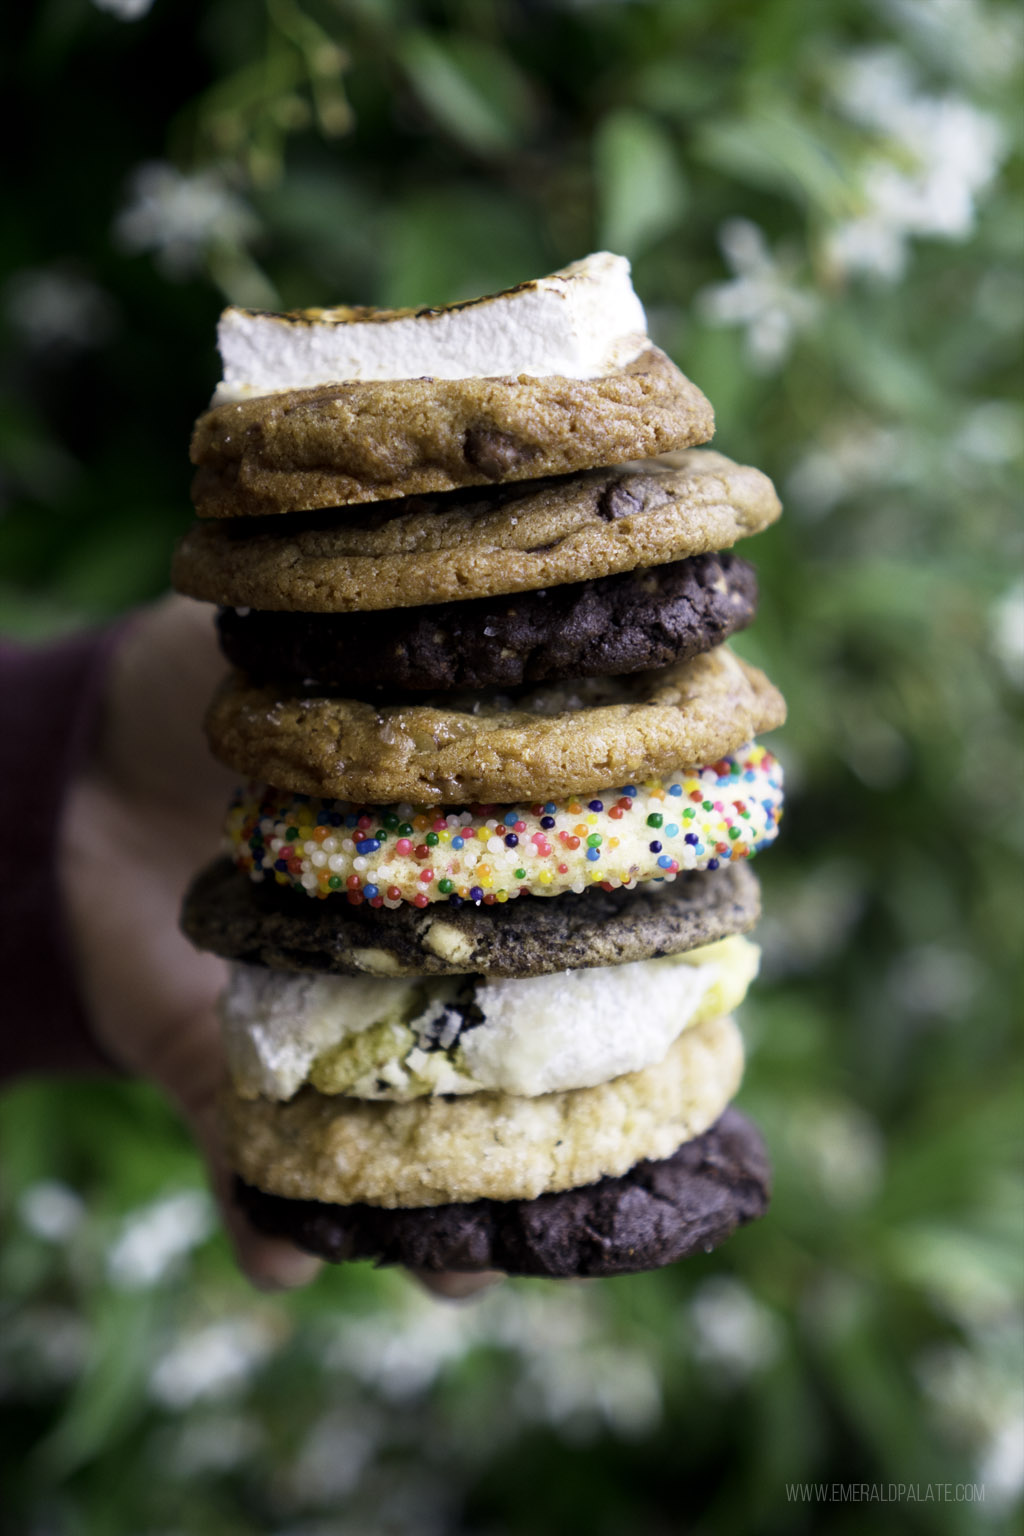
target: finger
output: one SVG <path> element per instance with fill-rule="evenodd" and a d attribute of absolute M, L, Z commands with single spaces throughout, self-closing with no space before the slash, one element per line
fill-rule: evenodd
<path fill-rule="evenodd" d="M 438 1297 L 450 1300 L 466 1300 L 496 1285 L 506 1278 L 503 1272 L 492 1270 L 469 1273 L 438 1271 L 415 1270 L 411 1272 L 423 1287 Z"/>
<path fill-rule="evenodd" d="M 234 1194 L 234 1174 L 225 1156 L 219 1115 L 215 1097 L 186 1109 L 196 1140 L 204 1156 L 212 1188 L 219 1205 L 224 1226 L 240 1269 L 253 1285 L 264 1291 L 302 1288 L 312 1282 L 323 1267 L 323 1261 L 304 1252 L 286 1239 L 267 1236 L 256 1229 L 237 1203 Z"/>

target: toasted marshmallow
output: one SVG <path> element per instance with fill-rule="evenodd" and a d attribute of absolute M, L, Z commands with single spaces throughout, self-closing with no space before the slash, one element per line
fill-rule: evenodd
<path fill-rule="evenodd" d="M 628 259 L 605 252 L 588 256 L 547 277 L 529 281 L 495 295 L 438 308 L 389 310 L 358 306 L 303 310 L 277 314 L 232 307 L 223 312 L 217 331 L 224 376 L 215 393 L 213 404 L 346 381 L 383 381 L 428 377 L 444 379 L 513 376 L 559 376 L 580 379 L 602 377 L 632 360 L 649 345 L 643 308 L 633 289 Z"/>

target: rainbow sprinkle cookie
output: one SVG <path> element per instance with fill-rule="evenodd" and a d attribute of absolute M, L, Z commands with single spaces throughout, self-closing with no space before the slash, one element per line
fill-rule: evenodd
<path fill-rule="evenodd" d="M 228 850 L 240 869 L 256 882 L 270 878 L 319 898 L 343 894 L 350 903 L 395 909 L 406 903 L 422 908 L 433 902 L 502 904 L 522 894 L 552 896 L 598 884 L 608 890 L 652 880 L 672 880 L 682 870 L 715 869 L 729 861 L 751 857 L 774 840 L 782 812 L 782 769 L 765 747 L 753 743 L 700 770 L 561 801 L 508 806 L 416 807 L 408 804 L 363 806 L 253 785 L 238 792 L 229 811 L 226 830 Z"/>

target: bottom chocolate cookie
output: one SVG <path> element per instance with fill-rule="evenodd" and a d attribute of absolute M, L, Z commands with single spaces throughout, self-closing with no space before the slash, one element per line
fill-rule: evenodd
<path fill-rule="evenodd" d="M 289 1238 L 301 1248 L 334 1262 L 361 1259 L 431 1271 L 501 1270 L 511 1275 L 569 1278 L 620 1275 L 658 1268 L 719 1245 L 738 1227 L 760 1217 L 768 1207 L 771 1171 L 760 1133 L 743 1116 L 729 1108 L 713 1126 L 663 1161 L 641 1161 L 623 1176 L 525 1201 L 486 1200 L 413 1209 L 386 1209 L 365 1204 L 342 1206 L 270 1195 L 236 1178 L 236 1198 L 255 1226 L 267 1234 Z"/>

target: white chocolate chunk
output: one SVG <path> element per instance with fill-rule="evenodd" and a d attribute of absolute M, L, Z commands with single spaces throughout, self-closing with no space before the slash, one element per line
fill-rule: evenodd
<path fill-rule="evenodd" d="M 276 314 L 231 307 L 223 312 L 217 329 L 224 376 L 214 396 L 213 404 L 351 380 L 376 381 L 428 377 L 450 379 L 528 375 L 584 379 L 604 376 L 632 360 L 649 345 L 644 312 L 631 284 L 629 261 L 604 251 L 586 257 L 553 274 L 477 300 L 432 309 L 396 310 L 349 307 L 312 309 Z"/>

